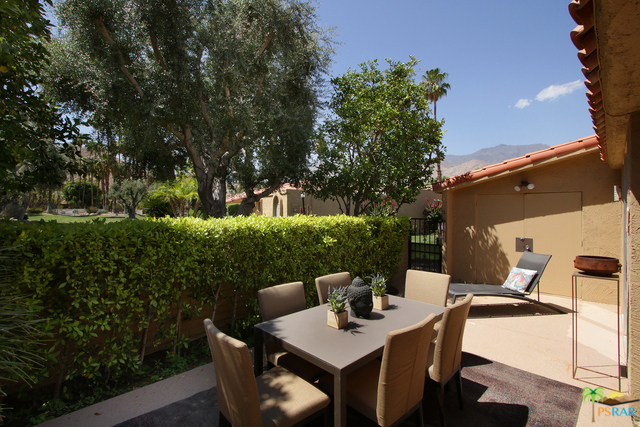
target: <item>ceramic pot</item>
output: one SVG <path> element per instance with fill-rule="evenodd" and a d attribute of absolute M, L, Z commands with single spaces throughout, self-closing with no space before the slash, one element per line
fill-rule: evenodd
<path fill-rule="evenodd" d="M 385 295 L 381 297 L 373 295 L 373 307 L 376 309 L 380 310 L 384 310 L 388 308 L 389 304 L 389 299 L 388 295 Z"/>
<path fill-rule="evenodd" d="M 332 327 L 339 329 L 345 328 L 348 324 L 348 312 L 346 311 L 337 314 L 330 310 L 327 310 L 327 324 Z"/>
<path fill-rule="evenodd" d="M 609 276 L 620 271 L 621 264 L 617 258 L 599 256 L 579 255 L 574 259 L 574 267 L 579 270 L 587 274 L 602 276 Z"/>

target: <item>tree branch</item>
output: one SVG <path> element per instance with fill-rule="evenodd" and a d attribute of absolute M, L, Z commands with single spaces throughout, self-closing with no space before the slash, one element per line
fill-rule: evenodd
<path fill-rule="evenodd" d="M 151 42 L 156 59 L 163 70 L 167 71 L 167 67 L 165 62 L 160 51 L 157 39 L 157 37 L 154 31 L 150 31 L 150 36 Z"/>
<path fill-rule="evenodd" d="M 212 141 L 215 138 L 214 129 L 213 123 L 208 113 L 208 111 L 204 100 L 202 91 L 198 89 L 198 99 L 203 117 L 205 121 L 205 122 L 209 128 L 211 133 L 211 137 Z"/>
<path fill-rule="evenodd" d="M 225 95 L 227 99 L 228 103 L 229 114 L 231 118 L 234 118 L 233 110 L 231 102 L 231 99 L 230 90 L 227 84 L 225 84 Z"/>
<path fill-rule="evenodd" d="M 273 38 L 274 35 L 273 32 L 269 32 L 267 38 L 263 44 L 261 48 L 257 53 L 257 55 L 261 55 L 266 49 L 269 44 Z"/>
<path fill-rule="evenodd" d="M 104 24 L 102 16 L 93 19 L 97 27 L 98 32 L 107 43 L 117 51 L 121 66 L 120 68 L 127 77 L 130 82 L 134 85 L 134 87 L 142 99 L 145 99 L 144 93 L 141 87 L 131 72 L 128 70 L 124 56 L 109 33 L 109 32 Z"/>

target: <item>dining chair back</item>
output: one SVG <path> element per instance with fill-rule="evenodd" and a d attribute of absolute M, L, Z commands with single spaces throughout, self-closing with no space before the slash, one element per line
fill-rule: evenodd
<path fill-rule="evenodd" d="M 292 282 L 258 290 L 258 299 L 263 322 L 306 309 L 306 303 L 304 290 L 304 286 L 302 282 Z"/>
<path fill-rule="evenodd" d="M 423 426 L 422 402 L 426 367 L 425 363 L 431 343 L 430 339 L 434 325 L 439 316 L 432 314 L 420 322 L 408 327 L 390 332 L 387 335 L 382 361 L 376 359 L 350 374 L 347 383 L 347 403 L 362 414 L 375 421 L 382 427 L 397 425 L 413 413 L 418 415 L 417 425 Z"/>
<path fill-rule="evenodd" d="M 255 426 L 262 425 L 260 406 L 260 399 L 254 375 L 249 351 L 246 344 L 219 331 L 209 319 L 205 319 L 204 323 L 216 375 L 217 393 L 220 412 L 232 425 L 240 425 Z"/>
<path fill-rule="evenodd" d="M 382 427 L 391 425 L 404 416 L 417 409 L 421 410 L 424 387 L 424 379 L 426 368 L 424 361 L 428 355 L 431 342 L 430 338 L 437 318 L 433 313 L 427 318 L 413 326 L 390 332 L 387 336 L 382 360 L 378 385 L 377 414 L 378 422 Z"/>
<path fill-rule="evenodd" d="M 342 272 L 338 273 L 332 274 L 316 278 L 315 281 L 317 291 L 320 305 L 327 303 L 329 288 L 333 289 L 338 288 L 345 287 L 351 285 L 351 276 L 349 272 Z"/>
<path fill-rule="evenodd" d="M 405 298 L 441 306 L 446 308 L 450 282 L 451 284 L 451 275 L 410 269 L 406 271 L 405 290 Z"/>
<path fill-rule="evenodd" d="M 282 367 L 274 368 L 255 378 L 249 350 L 246 344 L 227 335 L 218 330 L 209 319 L 204 319 L 204 325 L 215 369 L 220 416 L 219 425 L 230 423 L 234 426 L 269 426 L 288 427 L 319 414 L 324 414 L 327 420 L 329 415 L 326 410 L 330 403 L 329 397 L 307 382 Z"/>
<path fill-rule="evenodd" d="M 446 425 L 444 410 L 444 396 L 443 389 L 446 384 L 455 376 L 457 380 L 458 395 L 460 408 L 463 409 L 461 366 L 462 343 L 466 322 L 473 297 L 470 293 L 461 301 L 446 308 L 440 325 L 435 344 L 430 351 L 427 364 L 428 366 L 427 374 L 429 378 L 439 384 L 438 391 L 438 396 L 440 407 L 442 426 Z"/>
<path fill-rule="evenodd" d="M 302 282 L 292 282 L 258 290 L 258 297 L 260 309 L 263 321 L 267 321 L 306 309 L 306 302 L 304 290 L 304 286 Z M 308 381 L 313 381 L 323 375 L 325 371 L 313 364 L 299 357 L 292 353 L 286 351 L 278 344 L 271 341 L 266 341 L 265 346 L 268 362 L 274 366 L 282 366 L 293 372 Z"/>

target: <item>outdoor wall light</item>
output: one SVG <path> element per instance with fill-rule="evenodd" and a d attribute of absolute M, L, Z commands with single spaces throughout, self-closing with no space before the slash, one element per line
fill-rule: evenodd
<path fill-rule="evenodd" d="M 514 190 L 518 192 L 522 190 L 521 189 L 522 187 L 526 187 L 527 189 L 531 190 L 535 188 L 535 185 L 532 183 L 527 182 L 529 181 L 524 180 L 519 183 L 521 184 L 514 187 Z"/>

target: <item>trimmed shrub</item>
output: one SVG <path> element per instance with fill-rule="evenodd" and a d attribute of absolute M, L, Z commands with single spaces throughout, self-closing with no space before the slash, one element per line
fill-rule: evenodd
<path fill-rule="evenodd" d="M 221 298 L 220 289 L 232 287 L 232 294 L 245 293 L 250 297 L 243 310 L 247 314 L 236 322 L 236 331 L 250 330 L 259 318 L 256 294 L 259 289 L 293 281 L 304 281 L 308 306 L 315 305 L 317 298 L 314 281 L 316 277 L 345 270 L 362 277 L 378 271 L 388 278 L 397 270 L 411 225 L 408 218 L 336 217 L 315 217 L 301 216 L 278 218 L 253 216 L 221 219 L 168 218 L 133 221 L 60 224 L 53 222 L 19 223 L 7 221 L 0 222 L 0 245 L 18 246 L 22 256 L 14 283 L 19 292 L 26 295 L 25 302 L 45 319 L 42 328 L 52 339 L 41 351 L 48 363 L 29 375 L 41 382 L 49 377 L 59 361 L 63 377 L 84 376 L 117 376 L 136 369 L 146 344 L 170 341 L 175 348 L 187 340 L 180 330 L 181 320 L 209 316 Z"/>

